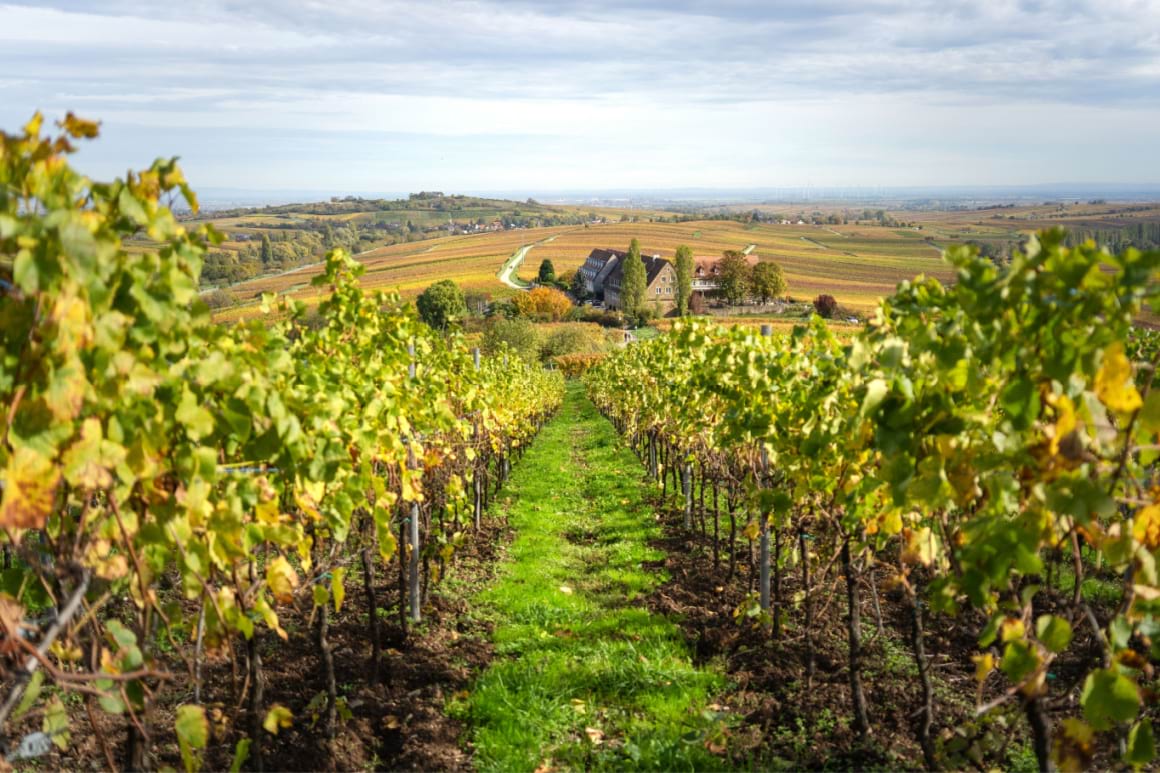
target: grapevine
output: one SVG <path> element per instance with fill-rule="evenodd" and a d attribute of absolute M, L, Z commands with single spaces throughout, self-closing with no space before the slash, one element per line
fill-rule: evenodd
<path fill-rule="evenodd" d="M 465 543 L 511 462 L 563 400 L 563 378 L 506 356 L 475 359 L 459 335 L 432 332 L 396 295 L 363 292 L 358 283 L 361 266 L 340 250 L 331 253 L 317 282 L 330 290 L 313 315 L 300 303 L 263 299 L 283 312 L 273 324 L 258 320 L 230 327 L 214 324 L 196 289 L 207 246 L 221 239 L 209 226 L 181 224 L 170 209 L 179 198 L 196 212 L 198 202 L 174 159 L 110 183 L 92 182 L 66 163 L 76 142 L 97 136 L 98 126 L 69 114 L 56 137 L 44 136 L 39 114 L 17 135 L 0 134 L 0 513 L 4 557 L 0 602 L 0 670 L 6 688 L 0 698 L 0 752 L 10 755 L 46 740 L 63 749 L 78 729 L 62 698 L 77 693 L 88 711 L 124 716 L 126 741 L 119 745 L 94 728 L 107 765 L 146 768 L 155 734 L 151 709 L 167 693 L 189 696 L 176 710 L 176 731 L 185 768 L 199 768 L 210 735 L 225 732 L 202 703 L 204 665 L 211 656 L 228 658 L 238 707 L 235 766 L 261 767 L 262 739 L 292 720 L 286 707 L 265 705 L 258 639 L 288 636 L 286 618 L 300 615 L 309 625 L 327 675 L 326 732 L 333 739 L 339 705 L 328 638 L 329 619 L 342 612 L 350 570 L 361 569 L 368 599 L 371 679 L 381 678 L 374 575 L 400 561 L 400 580 L 420 601 L 399 614 L 417 620 L 428 593 Z M 39 715 L 42 729 L 32 741 L 9 736 L 15 722 Z M 156 249 L 126 249 L 125 239 L 144 233 Z M 160 642 L 177 655 L 162 658 Z"/>
<path fill-rule="evenodd" d="M 592 399 L 633 443 L 663 492 L 685 491 L 686 527 L 694 527 L 690 479 L 700 469 L 702 501 L 707 483 L 727 489 L 729 519 L 745 518 L 744 536 L 761 544 L 752 605 L 742 610 L 780 639 L 791 628 L 804 647 L 806 685 L 813 677 L 818 611 L 834 602 L 818 586 L 836 566 L 845 592 L 851 727 L 863 740 L 874 730 L 863 687 L 862 588 L 880 575 L 906 599 L 911 619 L 908 640 L 918 675 L 914 733 L 927 767 L 957 766 L 950 727 L 942 733 L 926 642 L 926 627 L 941 617 L 977 627 L 977 715 L 984 717 L 1008 704 L 1021 707 L 1040 766 L 1084 767 L 1102 753 L 1138 766 L 1154 756 L 1150 700 L 1158 630 L 1160 503 L 1154 478 L 1160 427 L 1160 397 L 1151 385 L 1158 357 L 1154 334 L 1132 326 L 1141 310 L 1156 303 L 1160 252 L 1107 253 L 1090 242 L 1069 247 L 1062 231 L 1043 232 L 1006 266 L 998 266 L 963 247 L 947 251 L 956 279 L 950 286 L 925 277 L 903 283 L 850 342 L 841 346 L 820 319 L 777 338 L 693 321 L 679 323 L 671 334 L 610 356 L 585 376 Z M 1101 618 L 1080 593 L 1085 573 L 1103 567 L 1123 576 L 1122 603 Z M 1078 660 L 1083 667 L 1074 683 L 1051 685 L 1053 662 Z M 1063 595 L 1044 589 L 1065 561 L 1075 574 L 1074 589 Z M 795 569 L 801 597 L 782 598 L 782 577 Z M 1046 706 L 1074 699 L 1075 709 L 1054 723 Z M 719 554 L 717 507 L 713 507 L 713 562 Z M 731 576 L 735 551 L 731 532 L 728 547 Z"/>

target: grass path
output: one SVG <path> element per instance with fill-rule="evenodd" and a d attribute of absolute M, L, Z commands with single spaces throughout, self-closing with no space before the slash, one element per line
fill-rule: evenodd
<path fill-rule="evenodd" d="M 505 493 L 507 514 L 516 535 L 495 584 L 476 601 L 495 622 L 496 659 L 467 696 L 450 707 L 470 722 L 476 765 L 483 770 L 532 771 L 544 765 L 559 769 L 720 769 L 725 761 L 708 750 L 719 742 L 726 725 L 709 707 L 712 694 L 725 686 L 720 671 L 695 668 L 680 632 L 671 619 L 648 612 L 644 598 L 663 579 L 645 564 L 663 557 L 648 543 L 661 532 L 647 503 L 639 463 L 584 395 L 581 386 L 572 383 L 560 414 L 547 425 L 515 470 Z"/>

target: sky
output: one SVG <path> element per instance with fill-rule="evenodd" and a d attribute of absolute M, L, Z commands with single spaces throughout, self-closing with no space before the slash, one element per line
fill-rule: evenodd
<path fill-rule="evenodd" d="M 658 0 L 189 0 L 185 2 L 44 0 L 27 4 L 0 1 L 0 129 L 15 131 L 38 109 L 54 120 L 69 111 L 102 121 L 102 137 L 78 154 L 78 166 L 101 179 L 146 165 L 156 156 L 179 155 L 194 187 L 351 192 L 438 190 L 453 192 L 836 186 L 1023 185 L 1065 182 L 1160 184 L 1160 0 L 800 0 L 795 2 Z"/>

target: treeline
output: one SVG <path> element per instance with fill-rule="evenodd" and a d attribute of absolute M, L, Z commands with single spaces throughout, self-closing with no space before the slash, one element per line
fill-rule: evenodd
<path fill-rule="evenodd" d="M 1079 227 L 1069 230 L 1065 242 L 1070 246 L 1081 244 L 1089 239 L 1093 240 L 1099 245 L 1118 252 L 1131 247 L 1146 250 L 1160 248 L 1160 222 L 1142 222 L 1116 227 Z"/>

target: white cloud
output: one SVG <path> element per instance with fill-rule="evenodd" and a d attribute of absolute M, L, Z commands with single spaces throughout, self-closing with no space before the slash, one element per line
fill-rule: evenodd
<path fill-rule="evenodd" d="M 85 153 L 99 168 L 124 169 L 141 151 L 180 153 L 214 185 L 365 188 L 376 180 L 397 180 L 398 186 L 459 188 L 726 185 L 1009 183 L 1057 180 L 1160 180 L 1154 133 L 1160 101 L 1160 3 L 1133 0 L 1012 2 L 841 0 L 822 2 L 536 2 L 390 0 L 209 2 L 177 6 L 132 0 L 101 3 L 59 0 L 38 5 L 0 5 L 0 126 L 17 126 L 38 106 L 57 116 L 70 108 L 105 121 L 107 139 Z"/>

